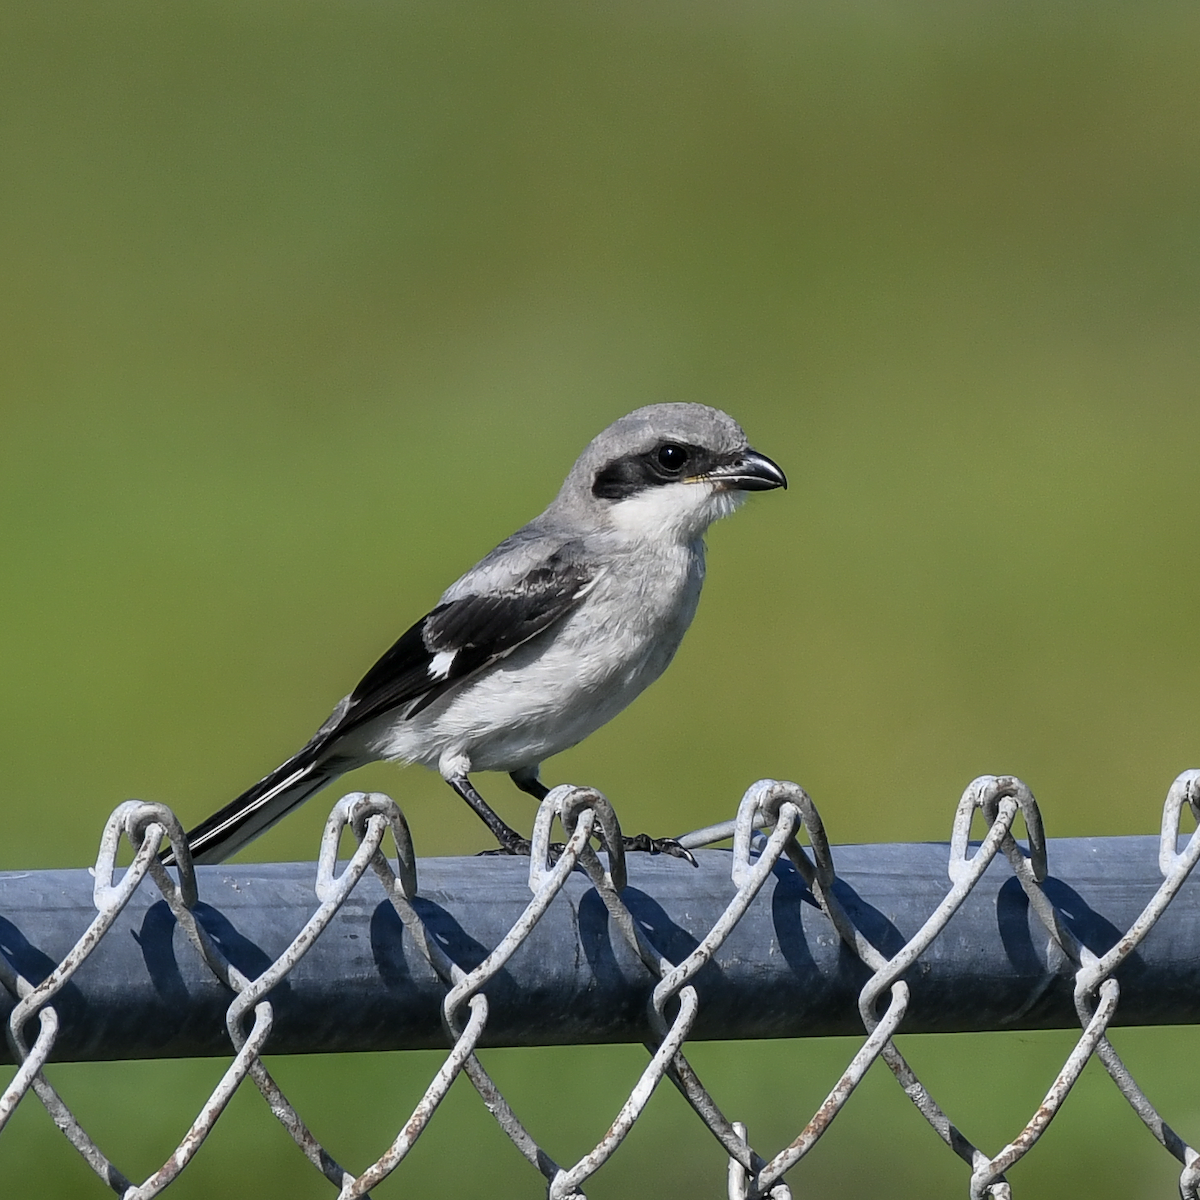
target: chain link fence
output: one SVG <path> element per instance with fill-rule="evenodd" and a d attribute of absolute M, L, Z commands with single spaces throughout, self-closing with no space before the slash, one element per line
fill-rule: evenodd
<path fill-rule="evenodd" d="M 386 795 L 354 793 L 337 802 L 326 824 L 312 888 L 312 865 L 193 869 L 178 818 L 163 805 L 132 801 L 117 807 L 106 825 L 92 879 L 81 872 L 12 872 L 0 877 L 0 978 L 7 992 L 7 1040 L 16 1072 L 0 1099 L 0 1137 L 15 1108 L 31 1091 L 104 1184 L 127 1200 L 156 1197 L 185 1169 L 247 1077 L 314 1167 L 347 1199 L 366 1195 L 401 1165 L 457 1077 L 464 1074 L 513 1145 L 544 1177 L 551 1200 L 582 1198 L 585 1183 L 619 1148 L 663 1079 L 678 1089 L 727 1154 L 730 1200 L 791 1197 L 785 1177 L 817 1143 L 875 1060 L 881 1060 L 941 1140 L 967 1164 L 972 1200 L 1012 1195 L 1005 1173 L 1040 1139 L 1089 1060 L 1095 1057 L 1157 1141 L 1181 1163 L 1180 1195 L 1200 1200 L 1198 1156 L 1157 1113 L 1105 1036 L 1119 1011 L 1126 1024 L 1200 1019 L 1200 888 L 1183 888 L 1200 854 L 1200 835 L 1180 836 L 1184 808 L 1200 815 L 1200 771 L 1177 778 L 1164 804 L 1160 838 L 1047 842 L 1035 798 L 1015 777 L 981 777 L 968 786 L 955 815 L 946 868 L 945 847 L 842 847 L 835 860 L 816 807 L 796 784 L 764 780 L 748 789 L 733 821 L 686 835 L 701 869 L 677 861 L 637 861 L 634 886 L 619 848 L 603 865 L 591 842 L 621 847 L 619 820 L 606 799 L 593 789 L 559 786 L 538 807 L 524 900 L 513 886 L 522 863 L 495 859 L 424 860 L 418 867 L 404 815 Z M 891 1040 L 897 1030 L 1050 1027 L 1069 1021 L 1083 1031 L 1041 1104 L 1008 1144 L 991 1153 L 970 1144 L 922 1083 Z M 172 1155 L 141 1184 L 130 1180 L 105 1156 L 42 1072 L 54 1060 L 231 1053 L 229 1066 Z M 263 1052 L 434 1046 L 450 1048 L 415 1109 L 397 1118 L 394 1138 L 374 1162 L 353 1172 L 330 1157 L 261 1061 Z M 576 1163 L 558 1163 L 534 1138 L 476 1057 L 482 1045 L 644 1040 L 648 1063 L 602 1139 Z M 784 1148 L 761 1154 L 720 1107 L 682 1052 L 687 1039 L 847 1032 L 855 1023 L 864 1041 L 822 1103 Z M 339 843 L 348 829 L 357 843 L 350 860 L 338 864 Z M 122 838 L 134 847 L 129 868 L 115 866 Z M 180 864 L 169 871 L 157 857 L 169 841 Z M 969 840 L 977 813 L 986 827 L 981 843 Z M 732 851 L 698 851 L 731 836 Z M 1023 847 L 1012 832 L 1019 817 L 1028 837 Z M 1141 859 L 1131 876 L 1112 869 Z M 551 844 L 556 819 L 567 840 Z"/>

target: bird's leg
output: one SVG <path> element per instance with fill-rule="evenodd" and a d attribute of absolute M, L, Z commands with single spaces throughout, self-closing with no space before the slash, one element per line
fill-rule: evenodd
<path fill-rule="evenodd" d="M 486 824 L 499 844 L 498 852 L 510 855 L 520 855 L 529 856 L 531 852 L 531 842 L 506 824 L 475 789 L 466 775 L 448 777 L 446 781 Z"/>
<path fill-rule="evenodd" d="M 623 845 L 626 852 L 644 852 L 652 854 L 663 854 L 688 860 L 694 867 L 698 865 L 691 853 L 674 838 L 653 838 L 645 833 L 631 836 L 623 836 Z M 540 780 L 535 770 L 532 774 L 518 771 L 510 773 L 510 778 L 518 788 L 541 802 L 550 791 Z M 602 832 L 597 831 L 596 835 L 603 849 L 608 849 Z"/>
<path fill-rule="evenodd" d="M 548 795 L 550 790 L 540 780 L 536 766 L 531 773 L 528 769 L 515 771 L 510 773 L 510 778 L 517 788 L 530 795 L 540 802 Z"/>

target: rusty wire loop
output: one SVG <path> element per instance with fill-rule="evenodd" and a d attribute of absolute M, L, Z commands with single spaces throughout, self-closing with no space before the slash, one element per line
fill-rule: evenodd
<path fill-rule="evenodd" d="M 535 820 L 529 871 L 530 900 L 506 934 L 469 970 L 455 962 L 419 915 L 417 864 L 405 817 L 394 801 L 379 793 L 352 793 L 336 803 L 326 824 L 316 866 L 313 912 L 283 952 L 253 979 L 236 968 L 196 916 L 197 883 L 181 825 L 166 806 L 130 801 L 115 809 L 102 834 L 92 895 L 96 914 L 69 953 L 35 986 L 0 953 L 0 982 L 16 999 L 5 1034 L 19 1067 L 0 1097 L 0 1132 L 23 1097 L 32 1091 L 101 1181 L 125 1200 L 149 1200 L 169 1186 L 200 1149 L 238 1087 L 249 1077 L 307 1159 L 338 1189 L 339 1200 L 365 1196 L 401 1165 L 459 1074 L 465 1075 L 515 1147 L 545 1178 L 547 1200 L 584 1200 L 583 1185 L 618 1150 L 664 1078 L 678 1089 L 728 1157 L 727 1193 L 731 1200 L 791 1200 L 785 1174 L 797 1166 L 838 1116 L 871 1065 L 880 1058 L 938 1136 L 971 1168 L 966 1190 L 973 1200 L 1010 1198 L 1007 1173 L 1040 1139 L 1089 1060 L 1095 1056 L 1156 1139 L 1183 1165 L 1179 1185 L 1183 1200 L 1200 1200 L 1200 1155 L 1162 1120 L 1109 1042 L 1106 1032 L 1121 1002 L 1116 972 L 1152 929 L 1200 859 L 1200 830 L 1178 849 L 1183 811 L 1200 818 L 1200 770 L 1179 775 L 1164 804 L 1158 862 L 1162 883 L 1124 935 L 1101 954 L 1080 943 L 1044 889 L 1049 865 L 1041 815 L 1030 790 L 1016 778 L 983 776 L 969 784 L 958 805 L 949 846 L 948 889 L 927 919 L 896 953 L 886 955 L 857 927 L 841 900 L 833 853 L 815 805 L 797 784 L 764 779 L 747 789 L 734 819 L 679 838 L 689 850 L 732 837 L 730 891 L 720 916 L 679 962 L 665 955 L 623 899 L 627 877 L 620 823 L 608 800 L 594 789 L 560 785 L 542 800 Z M 224 1019 L 233 1057 L 190 1128 L 164 1163 L 139 1185 L 126 1178 L 94 1143 L 43 1073 L 60 1033 L 60 1016 L 54 1002 L 142 886 L 157 887 L 195 954 L 232 994 Z M 450 1049 L 416 1105 L 377 1159 L 356 1173 L 337 1164 L 305 1124 L 262 1063 L 275 1020 L 270 996 L 314 945 L 368 872 L 373 873 L 409 938 L 445 987 L 440 1011 Z M 1082 1033 L 1027 1125 L 993 1156 L 977 1148 L 954 1126 L 893 1043 L 913 1000 L 906 977 L 950 923 L 995 858 L 1004 855 L 1072 987 Z M 682 1051 L 704 1002 L 695 983 L 786 857 L 843 944 L 871 972 L 857 999 L 865 1039 L 816 1111 L 788 1144 L 767 1158 L 752 1147 L 744 1124 L 727 1118 Z M 605 907 L 613 936 L 625 942 L 646 970 L 647 1063 L 599 1141 L 573 1164 L 558 1164 L 516 1115 L 476 1055 L 489 1021 L 488 987 L 527 940 L 576 871 L 583 871 Z M 133 860 L 116 881 L 116 854 L 123 837 L 133 846 Z M 354 851 L 339 871 L 339 844 L 348 829 L 355 840 Z M 158 859 L 165 840 L 176 854 L 178 879 Z M 970 828 L 979 815 L 987 829 L 973 848 Z M 1012 829 L 1020 816 L 1028 846 L 1019 845 Z M 388 831 L 396 848 L 394 865 L 383 849 Z M 555 820 L 567 841 L 550 846 Z M 606 866 L 591 844 L 595 838 L 608 850 Z"/>

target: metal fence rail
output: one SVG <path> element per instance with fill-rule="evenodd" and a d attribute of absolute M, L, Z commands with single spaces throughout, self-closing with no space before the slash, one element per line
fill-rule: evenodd
<path fill-rule="evenodd" d="M 492 858 L 425 860 L 416 863 L 403 814 L 387 796 L 356 793 L 341 800 L 330 814 L 317 863 L 192 869 L 177 819 L 165 806 L 128 802 L 111 815 L 94 870 L 0 873 L 0 977 L 14 1077 L 0 1099 L 0 1135 L 15 1106 L 32 1090 L 103 1182 L 128 1200 L 158 1195 L 192 1159 L 238 1086 L 249 1076 L 308 1159 L 348 1198 L 366 1194 L 401 1163 L 458 1074 L 465 1074 L 516 1147 L 545 1177 L 550 1198 L 574 1197 L 622 1142 L 664 1077 L 679 1089 L 730 1157 L 729 1197 L 790 1196 L 782 1177 L 814 1146 L 875 1059 L 881 1059 L 944 1142 L 968 1163 L 970 1197 L 1011 1195 L 1004 1173 L 1035 1144 L 1093 1055 L 1161 1144 L 1181 1162 L 1180 1195 L 1198 1200 L 1199 1158 L 1158 1116 L 1104 1036 L 1108 1025 L 1196 1021 L 1200 1015 L 1200 884 L 1187 881 L 1200 852 L 1200 834 L 1180 839 L 1182 809 L 1200 812 L 1200 771 L 1179 776 L 1164 805 L 1161 838 L 1045 840 L 1034 797 L 1016 778 L 982 777 L 963 793 L 948 845 L 839 846 L 835 860 L 814 805 L 797 785 L 763 780 L 748 790 L 733 821 L 686 838 L 693 848 L 732 835 L 733 851 L 700 851 L 698 871 L 676 860 L 612 857 L 606 871 L 590 844 L 596 833 L 619 847 L 619 827 L 608 801 L 591 789 L 557 787 L 539 807 L 530 862 Z M 990 1156 L 964 1139 L 890 1040 L 894 1032 L 1071 1027 L 1083 1033 L 1038 1110 L 1007 1146 Z M 230 1065 L 186 1136 L 163 1166 L 139 1186 L 126 1179 L 94 1143 L 41 1073 L 46 1061 L 231 1054 Z M 396 1116 L 397 1135 L 375 1163 L 355 1173 L 333 1162 L 260 1061 L 264 1052 L 450 1047 L 416 1110 Z M 603 1140 L 577 1163 L 560 1165 L 531 1137 L 474 1054 L 483 1045 L 644 1041 L 650 1061 Z M 684 1040 L 857 1033 L 865 1040 L 826 1099 L 789 1145 L 763 1158 L 707 1091 L 682 1052 Z M 337 863 L 338 844 L 348 827 L 358 843 L 349 862 Z M 182 863 L 170 871 L 156 857 L 169 839 Z M 122 837 L 135 847 L 130 868 L 114 867 Z M 556 818 L 568 838 L 559 852 L 549 847 Z M 968 841 L 975 814 L 983 814 L 982 843 Z M 1029 839 L 1023 848 L 1011 833 L 1019 814 Z M 383 852 L 389 829 L 397 846 L 394 863 Z"/>

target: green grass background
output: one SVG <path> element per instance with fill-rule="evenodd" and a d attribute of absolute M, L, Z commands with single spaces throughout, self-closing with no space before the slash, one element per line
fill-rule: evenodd
<path fill-rule="evenodd" d="M 608 421 L 643 402 L 692 398 L 729 409 L 793 482 L 713 531 L 705 602 L 674 667 L 631 711 L 547 767 L 546 778 L 598 785 L 636 826 L 669 833 L 730 816 L 745 785 L 763 775 L 798 779 L 812 792 L 835 842 L 946 839 L 958 793 L 978 773 L 1016 772 L 1034 787 L 1052 836 L 1152 833 L 1173 775 L 1200 762 L 1197 451 L 1200 440 L 1200 12 L 1185 4 L 975 3 L 262 3 L 0 5 L 0 755 L 0 868 L 86 866 L 110 808 L 129 795 L 157 799 L 198 820 L 294 750 L 381 650 L 478 556 L 544 505 L 581 446 Z M 791 1180 L 799 1195 L 965 1196 L 967 1176 L 880 1067 Z M 1020 1197 L 1170 1197 L 1176 1168 L 1092 1067 L 1045 1139 L 1011 1175 Z M 1018 1131 L 1068 1052 L 1069 1034 L 1009 1034 L 905 1041 L 917 1069 L 968 1135 L 994 1151 Z M 127 1174 L 147 1174 L 174 1146 L 222 1067 L 208 1061 L 58 1066 L 51 1077 Z M 336 1156 L 361 1167 L 393 1136 L 438 1060 L 420 1054 L 274 1060 L 282 1082 Z M 582 1153 L 605 1129 L 645 1061 L 637 1047 L 489 1053 L 509 1097 L 560 1161 Z M 853 1040 L 695 1046 L 700 1072 L 764 1150 L 791 1139 L 854 1051 Z M 376 1194 L 537 1196 L 542 1187 L 461 1081 L 408 1163 Z M 247 1086 L 171 1195 L 331 1196 Z M 587 1188 L 593 1198 L 724 1195 L 718 1147 L 665 1087 L 625 1147 Z M 0 1140 L 0 1172 L 13 1194 L 105 1195 L 31 1098 Z M 476 820 L 431 773 L 374 766 L 348 782 L 398 796 L 423 854 L 470 853 L 487 842 Z M 1170 1121 L 1200 1140 L 1195 1030 L 1121 1030 L 1114 1040 Z M 327 805 L 318 800 L 254 845 L 251 857 L 312 858 Z M 530 803 L 497 778 L 487 792 L 512 820 L 529 821 Z"/>

